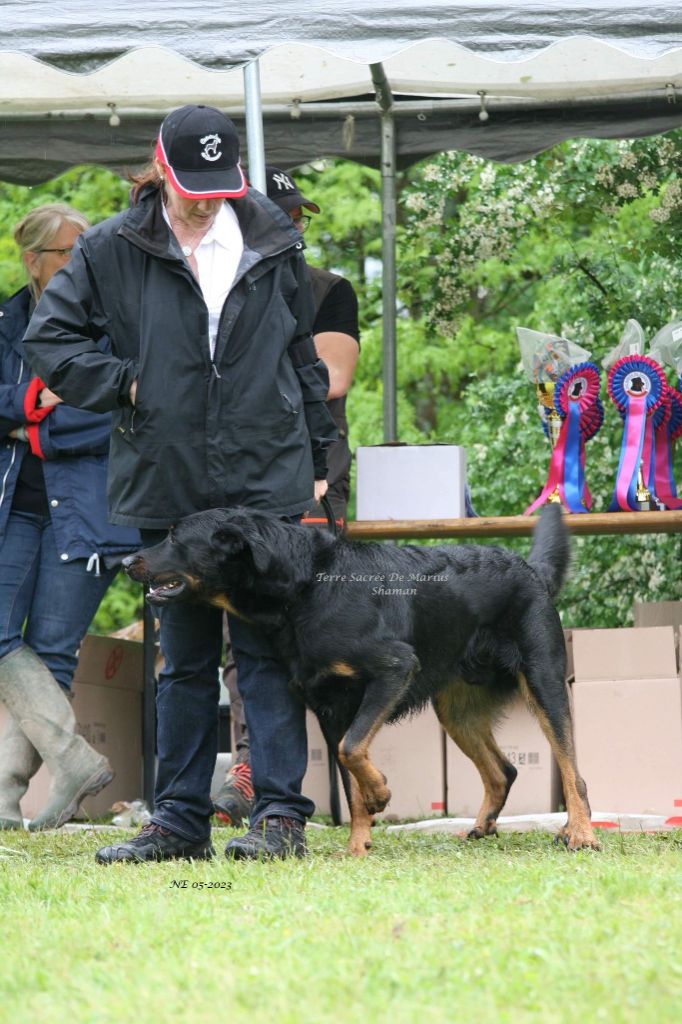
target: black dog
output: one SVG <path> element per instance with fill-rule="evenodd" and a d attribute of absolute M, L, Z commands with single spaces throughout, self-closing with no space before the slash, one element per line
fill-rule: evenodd
<path fill-rule="evenodd" d="M 370 847 L 371 816 L 385 807 L 390 797 L 385 778 L 369 760 L 368 747 L 380 727 L 420 708 L 431 700 L 446 731 L 479 768 L 485 795 L 471 836 L 491 835 L 517 772 L 495 743 L 491 728 L 519 687 L 537 716 L 559 762 L 568 817 L 560 836 L 569 848 L 599 847 L 591 828 L 586 789 L 575 764 L 571 719 L 565 683 L 565 647 L 560 621 L 552 602 L 568 565 L 569 545 L 560 507 L 549 505 L 538 521 L 528 562 L 503 548 L 470 545 L 426 547 L 350 542 L 315 529 L 285 523 L 270 514 L 243 509 L 216 509 L 188 516 L 177 524 L 162 543 L 131 556 L 123 563 L 130 576 L 150 586 L 149 600 L 159 604 L 190 598 L 214 604 L 255 623 L 272 634 L 275 647 L 350 775 L 351 853 L 363 856 Z"/>

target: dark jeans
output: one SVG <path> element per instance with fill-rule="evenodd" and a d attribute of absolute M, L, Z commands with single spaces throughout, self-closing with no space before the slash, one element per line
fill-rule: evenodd
<path fill-rule="evenodd" d="M 49 516 L 11 511 L 0 547 L 0 658 L 25 643 L 39 656 L 65 691 L 69 692 L 77 661 L 77 651 L 105 593 L 117 570 L 101 568 L 101 576 L 92 569 L 88 572 L 86 559 L 63 562 L 55 545 L 55 537 Z"/>
<path fill-rule="evenodd" d="M 213 809 L 209 794 L 218 748 L 219 671 L 222 651 L 222 610 L 189 602 L 159 607 L 160 644 L 165 663 L 159 677 L 157 696 L 157 736 L 158 770 L 153 820 L 192 841 L 202 841 L 208 836 Z M 282 815 L 303 821 L 314 812 L 314 804 L 300 793 L 307 760 L 307 743 L 304 705 L 291 690 L 284 669 L 274 657 L 266 635 L 230 615 L 229 627 L 250 736 L 252 777 L 256 796 L 252 825 L 266 815 Z M 165 534 L 143 532 L 145 546 L 159 541 Z"/>

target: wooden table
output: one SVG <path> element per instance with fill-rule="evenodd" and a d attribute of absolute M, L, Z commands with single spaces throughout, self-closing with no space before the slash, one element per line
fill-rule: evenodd
<path fill-rule="evenodd" d="M 472 540 L 479 538 L 498 537 L 531 536 L 538 517 L 518 515 L 501 517 L 479 517 L 452 519 L 418 520 L 349 521 L 346 526 L 346 534 L 352 540 L 366 540 L 424 538 L 464 538 Z M 614 535 L 682 532 L 682 510 L 678 511 L 565 514 L 565 522 L 571 532 L 584 535 Z"/>

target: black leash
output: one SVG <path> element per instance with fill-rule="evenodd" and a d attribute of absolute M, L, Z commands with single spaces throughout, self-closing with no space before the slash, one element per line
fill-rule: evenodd
<path fill-rule="evenodd" d="M 340 531 L 329 499 L 326 494 L 318 501 L 325 513 L 327 520 L 328 529 L 334 537 L 338 536 Z"/>

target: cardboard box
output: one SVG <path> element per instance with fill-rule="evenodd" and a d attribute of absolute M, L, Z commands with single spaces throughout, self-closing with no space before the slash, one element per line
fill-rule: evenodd
<path fill-rule="evenodd" d="M 679 642 L 679 630 L 682 625 L 682 601 L 664 601 L 660 602 L 635 602 L 633 606 L 633 616 L 635 628 L 662 626 L 673 626 L 675 633 L 678 663 L 679 663 L 682 650 L 682 646 Z"/>
<path fill-rule="evenodd" d="M 573 652 L 575 680 L 619 680 L 649 678 L 670 678 L 678 675 L 673 631 L 670 626 L 584 630 L 573 630 Z"/>
<path fill-rule="evenodd" d="M 131 801 L 142 797 L 142 713 L 143 661 L 141 644 L 114 638 L 89 635 L 83 640 L 73 684 L 74 692 L 73 709 L 78 725 L 78 730 L 93 747 L 107 756 L 115 773 L 115 779 L 98 794 L 85 800 L 82 806 L 87 816 L 96 817 L 107 813 L 113 803 L 119 800 Z M 44 764 L 33 779 L 21 803 L 24 818 L 33 818 L 46 802 L 51 778 Z M 5 708 L 0 704 L 0 729 L 4 729 Z"/>
<path fill-rule="evenodd" d="M 638 628 L 644 627 L 671 626 L 676 630 L 682 626 L 682 601 L 663 601 L 659 602 L 634 602 L 633 607 L 634 626 Z"/>
<path fill-rule="evenodd" d="M 550 745 L 537 721 L 520 695 L 509 707 L 507 717 L 494 728 L 495 739 L 503 753 L 517 769 L 518 774 L 503 810 L 502 815 L 520 815 L 532 813 L 549 813 L 557 810 L 562 799 L 560 776 Z M 446 747 L 447 814 L 462 817 L 476 817 L 483 797 L 483 784 L 477 768 L 448 736 Z"/>
<path fill-rule="evenodd" d="M 361 446 L 356 449 L 357 478 L 356 483 L 356 520 L 421 519 L 444 519 L 465 517 L 466 452 L 457 445 L 397 445 Z"/>
<path fill-rule="evenodd" d="M 330 768 L 327 744 L 320 728 L 317 718 L 311 711 L 306 710 L 306 724 L 308 743 L 308 762 L 307 771 L 302 784 L 302 790 L 303 794 L 313 800 L 316 806 L 316 813 L 326 815 L 331 814 L 330 789 Z"/>
<path fill-rule="evenodd" d="M 669 626 L 610 630 L 585 630 L 574 634 L 575 680 L 572 689 L 577 761 L 587 785 L 591 806 L 612 812 L 660 814 L 667 816 L 678 814 L 682 792 L 682 683 L 677 669 L 673 628 Z"/>

